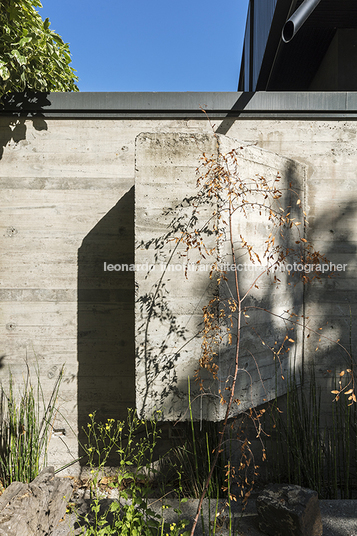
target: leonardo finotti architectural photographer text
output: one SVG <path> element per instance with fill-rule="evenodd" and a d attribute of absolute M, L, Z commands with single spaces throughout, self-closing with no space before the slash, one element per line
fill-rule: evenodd
<path fill-rule="evenodd" d="M 295 263 L 269 266 L 269 265 L 250 264 L 246 263 L 242 264 L 223 264 L 219 266 L 220 271 L 227 272 L 260 272 L 264 271 L 279 272 L 303 272 L 307 273 L 316 272 L 324 273 L 329 272 L 342 272 L 346 271 L 348 265 L 335 263 L 313 264 L 306 264 L 293 262 Z M 197 264 L 193 263 L 183 264 L 167 264 L 163 263 L 159 264 L 151 264 L 147 263 L 141 264 L 113 264 L 104 262 L 104 271 L 114 272 L 127 272 L 144 271 L 146 272 L 158 270 L 162 272 L 166 271 L 171 272 L 203 271 L 210 272 L 217 269 L 214 265 L 208 264 Z"/>

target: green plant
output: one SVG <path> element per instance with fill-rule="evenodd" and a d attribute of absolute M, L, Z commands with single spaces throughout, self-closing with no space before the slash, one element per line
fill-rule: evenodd
<path fill-rule="evenodd" d="M 90 483 L 91 495 L 90 512 L 82 517 L 85 527 L 83 533 L 87 536 L 107 536 L 117 534 L 124 536 L 161 536 L 168 533 L 173 536 L 179 536 L 187 523 L 184 519 L 176 523 L 166 524 L 163 517 L 150 508 L 149 497 L 152 491 L 151 483 L 156 471 L 154 467 L 154 450 L 160 435 L 157 423 L 158 410 L 150 421 L 145 421 L 138 418 L 135 410 L 129 409 L 127 421 L 122 422 L 109 419 L 104 423 L 96 423 L 95 418 L 95 413 L 89 415 L 90 421 L 84 431 L 88 441 L 83 447 L 88 459 L 88 464 L 91 469 L 91 479 Z M 111 502 L 107 508 L 102 508 L 98 486 L 105 471 L 106 464 L 115 452 L 118 457 L 116 465 L 118 469 L 113 485 L 118 489 L 119 499 Z"/>
<path fill-rule="evenodd" d="M 7 0 L 0 0 L 0 98 L 8 92 L 22 92 L 26 90 L 43 91 L 78 91 L 76 84 L 77 78 L 73 69 L 70 65 L 71 61 L 69 47 L 60 36 L 50 29 L 49 19 L 43 21 L 36 9 L 42 7 L 40 0 L 18 0 L 14 3 Z"/>
<path fill-rule="evenodd" d="M 171 449 L 167 456 L 166 461 L 175 472 L 180 474 L 181 482 L 180 486 L 186 497 L 190 497 L 199 498 L 204 488 L 205 480 L 211 469 L 212 454 L 214 454 L 217 447 L 219 435 L 219 423 L 207 421 L 194 422 L 192 409 L 191 390 L 190 378 L 188 378 L 188 397 L 190 421 L 182 423 L 182 434 L 185 440 Z M 219 459 L 211 479 L 207 493 L 208 498 L 215 498 L 217 494 L 222 495 L 222 489 L 224 482 L 224 468 L 227 462 L 226 450 L 222 449 Z"/>
<path fill-rule="evenodd" d="M 41 468 L 45 466 L 47 461 L 47 451 L 52 425 L 56 412 L 55 406 L 63 374 L 63 366 L 55 383 L 49 400 L 46 402 L 42 388 L 38 366 L 35 368 L 37 378 L 36 385 L 32 383 L 29 367 L 26 363 L 27 375 L 23 385 L 23 391 L 16 395 L 13 378 L 10 371 L 8 390 L 1 385 L 0 396 L 0 479 L 2 487 L 6 487 L 13 481 L 29 482 L 37 476 Z"/>
<path fill-rule="evenodd" d="M 253 487 L 257 469 L 247 436 L 250 435 L 245 425 L 251 421 L 250 412 L 230 421 L 230 425 L 222 441 L 218 459 L 208 486 L 206 496 L 208 504 L 208 526 L 205 522 L 202 509 L 200 514 L 202 533 L 207 535 L 207 525 L 209 536 L 216 534 L 218 525 L 222 524 L 222 519 L 226 520 L 228 530 L 233 532 L 232 501 L 241 500 L 243 510 Z M 181 443 L 170 450 L 163 460 L 162 471 L 166 472 L 170 469 L 170 475 L 172 479 L 180 483 L 178 487 L 185 497 L 194 497 L 199 499 L 205 486 L 207 477 L 211 472 L 211 468 L 219 441 L 221 431 L 220 423 L 207 421 L 195 422 L 193 418 L 190 383 L 188 389 L 190 421 L 181 423 Z M 212 517 L 212 503 L 215 511 Z"/>
<path fill-rule="evenodd" d="M 200 423 L 183 423 L 182 428 L 183 441 L 172 448 L 163 460 L 163 467 L 169 467 L 173 479 L 177 481 L 179 473 L 181 477 L 181 485 L 184 496 L 189 497 L 199 498 L 204 486 L 205 478 L 210 472 L 212 457 L 217 446 L 219 427 L 218 423 L 206 421 Z M 217 495 L 222 496 L 222 487 L 224 483 L 224 468 L 226 461 L 226 455 L 225 450 L 223 450 L 212 477 L 206 497 L 214 499 Z M 198 468 L 197 474 L 195 468 L 197 462 Z"/>

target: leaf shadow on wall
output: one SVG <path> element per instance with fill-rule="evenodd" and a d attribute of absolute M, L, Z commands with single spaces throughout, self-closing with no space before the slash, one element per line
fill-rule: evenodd
<path fill-rule="evenodd" d="M 0 159 L 2 158 L 4 149 L 11 141 L 17 144 L 26 139 L 26 121 L 31 120 L 33 124 L 34 129 L 39 131 L 48 129 L 47 124 L 41 111 L 43 107 L 50 105 L 50 101 L 47 99 L 48 93 L 23 92 L 25 93 L 18 93 L 5 95 L 0 103 Z"/>
<path fill-rule="evenodd" d="M 305 366 L 313 361 L 314 355 L 304 356 L 305 345 L 304 322 L 303 317 L 306 300 L 313 296 L 314 288 L 320 291 L 320 300 L 328 300 L 326 289 L 335 281 L 327 279 L 327 274 L 315 273 L 321 276 L 321 283 L 313 283 L 311 290 L 309 282 L 303 284 L 304 273 L 299 271 L 276 273 L 281 280 L 280 285 L 274 285 L 272 277 L 263 276 L 259 281 L 259 290 L 250 293 L 244 303 L 249 309 L 249 314 L 242 320 L 239 365 L 240 369 L 237 385 L 237 396 L 244 399 L 251 407 L 286 392 L 289 375 L 295 370 L 298 374 Z M 166 282 L 163 275 L 150 292 L 140 295 L 138 312 L 147 320 L 137 327 L 143 335 L 139 363 L 145 374 L 145 387 L 142 391 L 139 405 L 144 409 L 150 398 L 156 400 L 159 407 L 165 404 L 165 400 L 169 395 L 178 396 L 176 366 L 189 336 L 170 306 L 170 297 L 165 288 Z M 288 209 L 292 221 L 298 221 L 303 217 L 299 199 L 304 197 L 303 177 L 299 175 L 292 162 L 288 162 L 284 174 L 282 204 Z M 139 246 L 155 250 L 155 263 L 162 257 L 161 252 L 168 248 L 168 243 L 177 243 L 174 239 L 186 231 L 186 221 L 180 218 L 180 209 L 191 205 L 193 198 L 187 198 L 172 209 L 173 218 L 165 234 Z M 304 232 L 303 227 L 286 228 L 282 239 L 278 227 L 276 236 L 287 255 L 285 263 L 300 264 L 306 256 L 304 242 L 296 241 Z M 330 241 L 326 253 L 327 259 L 336 262 L 337 248 L 342 249 L 350 258 L 355 255 L 355 246 L 340 233 L 344 245 Z M 235 346 L 223 347 L 220 351 L 222 378 L 230 378 L 233 372 L 234 357 L 231 353 Z M 242 296 L 247 292 L 254 279 L 247 273 L 242 272 L 239 276 Z M 236 258 L 239 263 L 250 262 L 246 250 L 240 250 L 237 245 Z M 317 228 L 332 225 L 330 212 L 323 215 L 323 223 L 316 221 Z M 343 226 L 344 216 L 352 214 L 352 207 L 344 207 L 336 225 Z M 157 329 L 160 322 L 163 335 L 167 326 L 167 333 L 160 345 L 157 341 Z M 263 219 L 260 227 L 263 237 L 268 231 Z M 182 413 L 187 409 L 187 399 L 182 398 Z M 197 367 L 198 357 L 191 362 L 193 370 Z M 230 279 L 231 287 L 228 294 L 234 293 L 234 284 Z M 176 344 L 166 342 L 173 336 L 176 340 Z M 319 313 L 322 318 L 327 314 L 325 308 Z M 281 346 L 282 351 L 278 352 L 276 362 L 273 357 Z M 338 330 L 346 335 L 346 326 Z M 170 347 L 180 349 L 170 354 Z M 161 389 L 159 394 L 154 387 L 159 385 Z M 347 324 L 348 314 L 343 322 Z M 244 410 L 242 404 L 238 412 Z M 336 353 L 337 346 L 332 350 Z"/>
<path fill-rule="evenodd" d="M 353 199 L 339 204 L 331 202 L 331 206 L 316 218 L 310 218 L 310 233 L 312 241 L 324 242 L 324 252 L 329 262 L 340 268 L 333 273 L 332 277 L 323 277 L 321 282 L 317 282 L 306 288 L 305 296 L 307 316 L 311 315 L 311 322 L 316 324 L 320 336 L 306 343 L 306 362 L 315 363 L 316 373 L 321 382 L 329 404 L 332 397 L 330 390 L 335 388 L 335 375 L 345 368 L 356 369 L 356 354 L 355 349 L 357 341 L 356 330 L 357 306 L 357 290 L 354 275 L 356 263 L 357 246 L 354 237 L 355 233 L 356 201 Z M 306 338 L 309 334 L 306 329 Z"/>
<path fill-rule="evenodd" d="M 192 388 L 192 398 L 198 395 L 198 389 L 193 380 L 198 362 L 198 356 L 188 362 L 183 358 L 187 352 L 191 352 L 192 348 L 191 343 L 200 336 L 203 327 L 200 310 L 198 321 L 194 331 L 185 324 L 174 303 L 174 298 L 168 289 L 170 285 L 170 279 L 176 275 L 167 270 L 171 259 L 171 254 L 176 251 L 174 246 L 168 255 L 170 260 L 150 289 L 142 293 L 138 286 L 137 307 L 136 341 L 137 373 L 141 381 L 137 387 L 137 408 L 140 416 L 150 415 L 156 409 L 164 407 L 166 415 L 171 413 L 173 401 L 176 409 L 181 415 L 189 416 L 188 412 L 187 383 L 189 377 Z M 139 245 L 147 249 L 151 247 L 155 249 L 155 262 L 166 249 L 167 241 L 174 237 L 182 228 L 178 218 L 173 224 L 173 228 L 164 236 Z M 209 279 L 203 287 L 198 304 L 204 298 L 207 292 L 212 291 L 212 283 Z M 185 376 L 184 386 L 178 376 L 178 371 Z M 197 316 L 197 312 L 192 311 L 192 317 Z M 159 330 L 160 338 L 156 338 Z M 149 270 L 147 277 L 151 276 Z M 207 381 L 211 379 L 208 375 Z"/>
<path fill-rule="evenodd" d="M 241 296 L 245 296 L 242 302 L 242 307 L 247 309 L 247 313 L 242 315 L 239 363 L 239 371 L 236 387 L 237 398 L 241 399 L 240 412 L 244 407 L 253 407 L 286 393 L 288 376 L 294 370 L 304 366 L 302 325 L 295 323 L 295 319 L 300 318 L 303 313 L 304 287 L 300 273 L 289 273 L 284 270 L 284 266 L 276 265 L 276 271 L 266 271 L 266 265 L 277 261 L 279 255 L 269 258 L 272 250 L 263 258 L 260 251 L 262 266 L 253 256 L 253 264 L 246 249 L 239 246 L 239 232 L 234 237 L 235 244 L 236 264 L 247 264 L 248 268 L 238 273 L 238 277 Z M 275 226 L 265 213 L 260 214 L 259 209 L 253 207 L 253 219 L 259 217 L 255 222 L 256 235 L 243 236 L 253 245 L 253 252 L 257 243 L 267 243 L 269 233 L 275 237 L 275 244 L 284 251 L 285 258 L 281 265 L 299 262 L 302 255 L 301 244 L 297 245 L 300 233 L 297 227 L 287 225 Z M 279 188 L 282 195 L 279 202 L 295 221 L 301 220 L 303 216 L 301 209 L 297 204 L 297 200 L 304 197 L 303 177 L 293 162 L 288 160 L 284 168 Z M 222 350 L 222 356 L 226 353 L 224 377 L 228 377 L 232 374 L 234 361 L 233 346 Z M 234 273 L 227 273 L 229 293 L 223 284 L 222 295 L 226 298 L 235 291 Z M 249 223 L 250 215 L 245 216 L 241 212 L 238 221 Z M 289 345 L 288 338 L 292 339 L 296 342 Z M 237 329 L 235 318 L 234 328 Z"/>
<path fill-rule="evenodd" d="M 198 320 L 195 331 L 190 332 L 182 322 L 184 317 L 175 303 L 178 293 L 171 296 L 166 287 L 170 287 L 170 271 L 162 272 L 149 292 L 141 293 L 138 299 L 138 318 L 143 319 L 137 323 L 137 342 L 141 341 L 137 349 L 137 361 L 140 372 L 139 376 L 145 378 L 137 403 L 139 412 L 147 413 L 149 408 L 156 406 L 169 411 L 171 405 L 175 405 L 176 411 L 189 418 L 187 388 L 177 376 L 182 375 L 184 363 L 186 377 L 194 378 L 201 353 L 201 338 L 204 326 L 202 306 L 215 296 L 220 299 L 215 300 L 213 307 L 223 307 L 223 302 L 236 293 L 234 283 L 230 278 L 218 288 L 215 281 L 216 277 L 210 278 L 207 271 L 203 277 L 207 280 L 202 286 L 202 295 L 195 289 L 197 301 L 192 313 Z M 237 397 L 244 395 L 245 405 L 251 407 L 266 397 L 265 380 L 269 380 L 270 398 L 276 394 L 275 366 L 272 354 L 261 345 L 261 340 L 279 336 L 283 339 L 287 332 L 285 322 L 281 318 L 279 328 L 275 325 L 273 317 L 266 312 L 273 309 L 276 301 L 284 297 L 285 292 L 278 291 L 273 298 L 272 285 L 264 284 L 262 290 L 246 304 L 259 309 L 250 313 L 251 319 L 245 322 L 241 329 L 242 336 L 239 363 L 240 368 L 237 387 Z M 195 195 L 186 198 L 171 208 L 163 209 L 164 217 L 172 217 L 164 235 L 138 244 L 140 248 L 154 250 L 153 261 L 157 263 L 165 257 L 169 266 L 182 237 L 190 230 L 192 237 L 198 236 L 197 228 L 204 243 L 208 244 L 215 232 L 211 229 L 212 217 L 205 223 L 199 222 L 194 205 L 198 202 L 203 213 L 205 209 L 215 210 L 209 196 L 200 195 L 198 191 Z M 205 394 L 199 392 L 197 383 L 192 382 L 192 400 L 197 398 L 202 408 L 194 403 L 194 415 L 209 419 L 218 414 L 219 399 L 218 388 L 223 391 L 233 372 L 235 346 L 221 344 L 219 352 L 219 385 L 212 381 L 212 375 L 202 367 L 200 377 L 205 380 Z M 289 305 L 301 314 L 303 295 L 301 285 L 297 288 L 292 285 L 289 289 Z M 302 189 L 301 178 L 296 173 L 296 169 L 292 166 L 285 170 L 285 180 L 295 185 L 297 190 Z M 240 286 L 246 291 L 252 283 L 251 273 L 239 273 Z M 192 353 L 193 358 L 189 361 L 182 358 L 186 348 L 194 348 L 189 344 L 199 337 Z M 237 246 L 236 255 L 239 263 L 249 261 L 246 251 Z M 294 249 L 295 239 L 288 231 L 285 241 L 285 247 Z M 287 369 L 289 365 L 288 352 L 285 351 L 283 368 Z M 259 228 L 263 234 L 267 231 L 264 218 Z M 215 263 L 215 258 L 205 260 L 208 264 Z M 285 204 L 292 203 L 290 192 Z M 239 235 L 234 235 L 233 241 L 238 244 Z M 229 293 L 224 297 L 223 287 L 227 287 Z M 230 266 L 233 261 L 230 256 L 226 260 Z M 284 390 L 285 385 L 279 385 L 279 393 Z M 236 322 L 232 331 L 235 338 Z M 158 329 L 163 336 L 158 340 Z M 189 279 L 195 274 L 187 273 Z M 264 362 L 259 367 L 257 361 Z M 222 328 L 225 321 L 221 318 Z M 184 293 L 183 286 L 179 293 Z M 291 213 L 296 214 L 293 207 Z"/>
<path fill-rule="evenodd" d="M 96 422 L 105 421 L 109 418 L 126 420 L 128 407 L 135 407 L 135 362 L 134 339 L 134 272 L 128 270 L 114 271 L 104 271 L 104 264 L 134 264 L 134 187 L 132 187 L 104 217 L 100 220 L 84 239 L 78 251 L 78 417 L 79 442 L 83 444 L 87 441 L 82 428 L 88 424 L 88 414 L 96 412 Z"/>

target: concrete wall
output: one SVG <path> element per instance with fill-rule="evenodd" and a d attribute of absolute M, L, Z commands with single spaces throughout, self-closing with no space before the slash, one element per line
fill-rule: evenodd
<path fill-rule="evenodd" d="M 240 182 L 254 187 L 251 178 L 264 177 L 268 184 L 277 184 L 282 191 L 283 205 L 296 204 L 297 199 L 290 195 L 289 184 L 305 198 L 305 166 L 270 152 L 220 134 L 176 133 L 142 133 L 136 140 L 135 186 L 136 290 L 136 373 L 137 407 L 141 414 L 149 417 L 155 408 L 162 410 L 164 420 L 175 420 L 187 417 L 188 381 L 192 382 L 191 389 L 193 415 L 198 419 L 219 420 L 224 418 L 225 408 L 220 401 L 219 390 L 226 394 L 234 368 L 235 336 L 230 344 L 223 319 L 219 336 L 222 340 L 217 347 L 218 381 L 212 381 L 212 376 L 203 371 L 205 394 L 200 392 L 194 378 L 202 351 L 203 309 L 215 295 L 219 295 L 222 308 L 230 297 L 236 297 L 235 274 L 231 267 L 237 266 L 241 297 L 246 296 L 242 306 L 248 308 L 243 320 L 239 362 L 239 375 L 235 395 L 240 404 L 233 412 L 244 411 L 286 392 L 286 381 L 276 381 L 283 376 L 288 379 L 293 367 L 302 366 L 303 344 L 301 326 L 288 326 L 279 318 L 288 308 L 301 317 L 303 306 L 303 290 L 301 282 L 295 280 L 289 286 L 287 273 L 278 274 L 281 284 L 274 284 L 274 275 L 264 273 L 268 260 L 264 255 L 269 232 L 281 241 L 282 228 L 275 229 L 269 211 L 275 208 L 269 199 L 268 209 L 261 208 L 266 194 L 245 196 L 260 205 L 255 207 L 248 202 L 244 209 L 235 211 L 232 220 L 232 238 L 234 243 L 235 262 L 231 250 L 225 205 L 227 199 L 222 193 L 220 203 L 202 202 L 197 213 L 192 208 L 197 195 L 197 168 L 203 154 L 210 155 L 226 154 L 235 149 Z M 205 228 L 209 221 L 216 223 L 217 233 L 210 224 L 202 236 L 206 250 L 215 248 L 213 257 L 194 247 L 187 253 L 186 243 L 181 241 L 182 233 Z M 274 361 L 274 354 L 261 344 L 273 348 L 275 340 L 283 340 L 286 333 L 296 343 L 288 345 L 291 351 L 281 352 Z M 216 275 L 210 276 L 210 268 L 218 259 L 227 269 L 224 281 L 218 285 Z M 242 238 L 252 245 L 261 262 L 250 260 L 247 250 L 241 249 Z M 293 247 L 298 234 L 294 238 L 292 229 L 288 228 L 284 248 Z M 223 213 L 221 222 L 214 215 L 219 212 Z M 195 217 L 195 224 L 191 230 L 189 222 Z M 272 311 L 275 316 L 267 315 L 264 310 Z M 238 331 L 236 323 L 231 333 Z M 270 265 L 276 261 L 269 258 Z"/>
<path fill-rule="evenodd" d="M 357 146 L 356 141 L 357 130 L 354 122 L 344 121 L 321 121 L 277 121 L 273 123 L 235 122 L 229 134 L 260 145 L 269 150 L 292 158 L 307 166 L 306 193 L 306 204 L 309 224 L 306 231 L 306 237 L 334 263 L 347 264 L 345 271 L 330 279 L 325 278 L 320 283 L 316 281 L 305 289 L 305 314 L 308 319 L 308 326 L 322 332 L 325 337 L 319 345 L 319 337 L 311 334 L 305 345 L 305 359 L 315 362 L 320 375 L 328 376 L 327 370 L 333 369 L 336 364 L 346 366 L 349 361 L 346 353 L 331 342 L 339 339 L 349 351 L 349 325 L 352 320 L 352 348 L 353 350 L 356 316 L 356 281 L 355 277 L 357 236 L 356 215 L 355 163 Z"/>
<path fill-rule="evenodd" d="M 103 272 L 103 262 L 134 260 L 134 192 L 134 138 L 122 133 L 121 123 L 88 121 L 20 121 L 12 131 L 9 119 L 1 119 L 1 141 L 3 152 L 1 163 L 1 312 L 2 338 L 1 347 L 2 362 L 1 378 L 5 385 L 9 368 L 20 381 L 25 373 L 25 358 L 30 362 L 38 361 L 47 398 L 61 367 L 65 363 L 65 374 L 60 393 L 60 410 L 55 423 L 56 435 L 50 446 L 57 466 L 72 460 L 61 439 L 66 442 L 74 459 L 78 457 L 77 433 L 87 421 L 88 413 L 97 410 L 99 418 L 124 418 L 127 407 L 135 404 L 134 359 L 134 273 L 117 274 Z"/>
<path fill-rule="evenodd" d="M 199 119 L 198 96 L 194 113 L 178 111 L 150 112 L 150 117 L 141 109 L 131 113 L 126 104 L 126 117 L 116 117 L 100 110 L 89 112 L 97 117 L 81 117 L 70 105 L 62 118 L 58 110 L 38 117 L 26 118 L 3 114 L 0 119 L 1 256 L 0 299 L 0 330 L 1 379 L 6 387 L 9 368 L 20 384 L 25 371 L 24 360 L 39 363 L 45 394 L 49 395 L 60 367 L 65 362 L 65 375 L 60 394 L 60 409 L 54 427 L 58 431 L 51 440 L 49 461 L 58 467 L 78 457 L 77 436 L 89 413 L 96 409 L 100 418 L 124 418 L 126 406 L 135 405 L 134 272 L 104 271 L 104 263 L 134 263 L 134 202 L 145 204 L 144 195 L 155 195 L 155 186 L 149 191 L 141 182 L 142 196 L 134 195 L 135 171 L 135 139 L 142 133 L 185 135 L 212 134 L 211 126 L 205 118 Z M 306 196 L 309 225 L 306 236 L 333 262 L 348 264 L 346 271 L 331 279 L 305 287 L 303 311 L 308 318 L 308 327 L 317 330 L 304 343 L 301 352 L 305 362 L 314 361 L 320 378 L 330 379 L 324 388 L 329 392 L 334 368 L 346 367 L 349 359 L 343 349 L 331 341 L 338 339 L 348 348 L 351 319 L 354 346 L 356 307 L 356 289 L 355 266 L 357 238 L 355 180 L 356 144 L 355 107 L 348 110 L 327 104 L 318 117 L 309 110 L 302 110 L 304 98 L 292 94 L 289 106 L 280 106 L 283 116 L 273 110 L 268 114 L 248 96 L 239 96 L 241 106 L 240 117 L 223 110 L 223 105 L 211 106 L 215 131 L 300 163 L 306 170 Z M 154 230 L 146 221 L 144 237 Z M 71 102 L 72 95 L 61 95 L 62 102 Z M 274 96 L 268 95 L 267 107 Z M 351 97 L 345 98 L 342 103 L 351 102 Z M 179 192 L 172 190 L 174 200 Z M 319 333 L 325 336 L 319 344 Z"/>

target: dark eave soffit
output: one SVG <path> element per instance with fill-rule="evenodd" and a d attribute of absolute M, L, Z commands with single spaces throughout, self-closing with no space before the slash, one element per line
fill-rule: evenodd
<path fill-rule="evenodd" d="M 357 28 L 357 0 L 322 0 L 290 43 L 284 43 L 281 38 L 281 32 L 286 19 L 301 5 L 302 0 L 294 1 L 279 0 L 277 4 L 256 88 L 257 91 L 267 90 L 272 91 L 300 91 L 307 90 L 338 28 Z"/>

